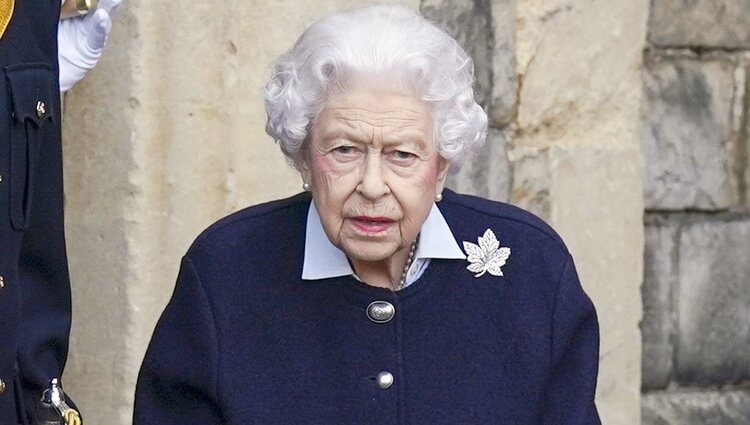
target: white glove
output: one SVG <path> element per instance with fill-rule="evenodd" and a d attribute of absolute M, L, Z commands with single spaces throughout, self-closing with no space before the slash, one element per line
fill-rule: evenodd
<path fill-rule="evenodd" d="M 58 27 L 58 44 L 60 91 L 65 92 L 71 88 L 84 77 L 87 72 L 95 66 L 101 57 L 103 49 L 112 25 L 112 18 L 123 0 L 101 0 L 94 12 L 81 17 L 61 20 Z"/>

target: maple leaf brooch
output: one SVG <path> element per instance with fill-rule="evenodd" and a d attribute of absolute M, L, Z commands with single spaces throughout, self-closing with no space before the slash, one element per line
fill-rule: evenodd
<path fill-rule="evenodd" d="M 465 241 L 462 243 L 467 254 L 467 259 L 470 263 L 467 269 L 475 274 L 476 278 L 480 277 L 486 273 L 496 276 L 504 276 L 501 267 L 505 265 L 510 255 L 511 251 L 509 247 L 500 247 L 500 243 L 491 229 L 487 229 L 482 236 L 478 237 L 478 245 Z"/>

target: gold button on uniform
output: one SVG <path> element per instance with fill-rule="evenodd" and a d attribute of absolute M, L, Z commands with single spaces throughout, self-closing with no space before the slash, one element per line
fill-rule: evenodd
<path fill-rule="evenodd" d="M 5 284 L 4 281 L 4 277 L 2 276 L 0 276 L 0 290 L 2 287 L 3 289 Z"/>
<path fill-rule="evenodd" d="M 36 109 L 36 113 L 39 118 L 42 118 L 46 113 L 46 106 L 44 102 L 40 100 L 40 101 L 37 102 Z"/>
<path fill-rule="evenodd" d="M 376 323 L 387 323 L 394 317 L 395 313 L 395 307 L 391 303 L 384 301 L 374 301 L 368 305 L 367 310 L 367 315 L 370 320 Z"/>
<path fill-rule="evenodd" d="M 6 388 L 6 385 L 4 380 L 0 379 L 0 394 L 1 396 L 4 392 Z"/>

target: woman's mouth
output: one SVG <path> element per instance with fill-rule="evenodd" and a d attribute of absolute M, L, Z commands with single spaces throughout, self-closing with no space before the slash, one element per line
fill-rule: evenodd
<path fill-rule="evenodd" d="M 375 234 L 383 232 L 389 228 L 394 222 L 394 220 L 387 217 L 358 216 L 350 219 L 355 228 L 367 234 Z"/>

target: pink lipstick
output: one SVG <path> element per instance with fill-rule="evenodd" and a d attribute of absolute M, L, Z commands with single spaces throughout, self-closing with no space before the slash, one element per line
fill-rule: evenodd
<path fill-rule="evenodd" d="M 369 234 L 374 234 L 382 232 L 388 229 L 395 221 L 387 217 L 356 216 L 351 218 L 353 225 L 362 232 Z"/>

